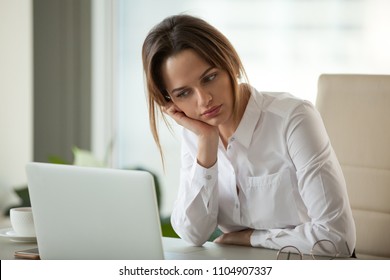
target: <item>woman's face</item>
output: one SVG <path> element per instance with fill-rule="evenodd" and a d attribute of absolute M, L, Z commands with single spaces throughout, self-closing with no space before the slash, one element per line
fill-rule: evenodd
<path fill-rule="evenodd" d="M 231 82 L 227 72 L 210 65 L 198 55 L 195 51 L 188 49 L 168 58 L 162 65 L 162 76 L 168 93 L 174 104 L 189 117 L 193 119 L 199 120 L 214 126 L 222 125 L 228 122 L 232 117 L 233 105 L 233 91 Z"/>

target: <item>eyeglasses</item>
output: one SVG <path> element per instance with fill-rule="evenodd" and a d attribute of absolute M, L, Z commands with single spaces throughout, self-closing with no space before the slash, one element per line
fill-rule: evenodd
<path fill-rule="evenodd" d="M 323 239 L 315 242 L 311 249 L 310 255 L 312 259 L 316 260 L 321 259 L 326 259 L 331 260 L 335 258 L 340 254 L 336 247 L 335 243 L 330 240 Z M 277 260 L 303 260 L 303 254 L 297 247 L 290 245 L 282 247 L 277 254 Z"/>

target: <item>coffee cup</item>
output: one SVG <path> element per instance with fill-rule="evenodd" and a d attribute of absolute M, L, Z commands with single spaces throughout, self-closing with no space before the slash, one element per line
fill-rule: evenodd
<path fill-rule="evenodd" d="M 26 237 L 32 237 L 36 236 L 32 210 L 31 207 L 16 207 L 18 208 L 14 208 L 10 209 L 10 219 L 12 227 L 16 235 Z"/>

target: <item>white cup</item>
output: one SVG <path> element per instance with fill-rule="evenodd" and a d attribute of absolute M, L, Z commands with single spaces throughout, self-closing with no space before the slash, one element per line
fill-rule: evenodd
<path fill-rule="evenodd" d="M 19 208 L 14 208 L 10 209 L 10 219 L 12 227 L 15 232 L 18 236 L 29 237 L 36 237 L 34 224 L 32 211 L 31 207 L 17 207 Z"/>

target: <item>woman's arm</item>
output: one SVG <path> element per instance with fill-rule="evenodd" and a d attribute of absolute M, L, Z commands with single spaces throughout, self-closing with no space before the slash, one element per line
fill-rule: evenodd
<path fill-rule="evenodd" d="M 345 182 L 340 165 L 334 152 L 319 113 L 310 102 L 305 102 L 296 108 L 286 120 L 284 132 L 288 151 L 296 170 L 296 175 L 298 182 L 298 191 L 306 208 L 310 221 L 289 229 L 275 229 L 254 231 L 251 237 L 252 246 L 263 246 L 277 249 L 287 245 L 293 245 L 299 248 L 303 253 L 308 253 L 315 242 L 321 239 L 331 240 L 337 247 L 341 254 L 346 256 L 351 254 L 355 246 L 356 238 L 355 228 Z"/>
<path fill-rule="evenodd" d="M 214 240 L 214 242 L 222 244 L 240 245 L 243 246 L 251 246 L 251 236 L 254 231 L 253 229 L 247 229 L 245 230 L 227 233 L 221 235 Z"/>
<path fill-rule="evenodd" d="M 218 204 L 218 165 L 214 164 L 211 168 L 205 168 L 198 164 L 196 157 L 197 149 L 197 137 L 187 130 L 184 130 L 182 140 L 182 156 L 180 176 L 180 183 L 178 195 L 175 202 L 171 218 L 172 225 L 178 235 L 183 239 L 195 245 L 199 246 L 206 242 L 217 226 Z"/>
<path fill-rule="evenodd" d="M 218 204 L 218 199 L 217 178 L 218 174 L 217 165 L 217 157 L 219 136 L 217 127 L 211 126 L 203 122 L 189 118 L 180 110 L 173 103 L 169 103 L 164 111 L 176 121 L 179 125 L 184 126 L 182 144 L 182 164 L 180 174 L 180 185 L 178 197 L 175 203 L 171 218 L 172 225 L 178 235 L 185 240 L 195 245 L 199 246 L 206 242 L 217 226 Z"/>

